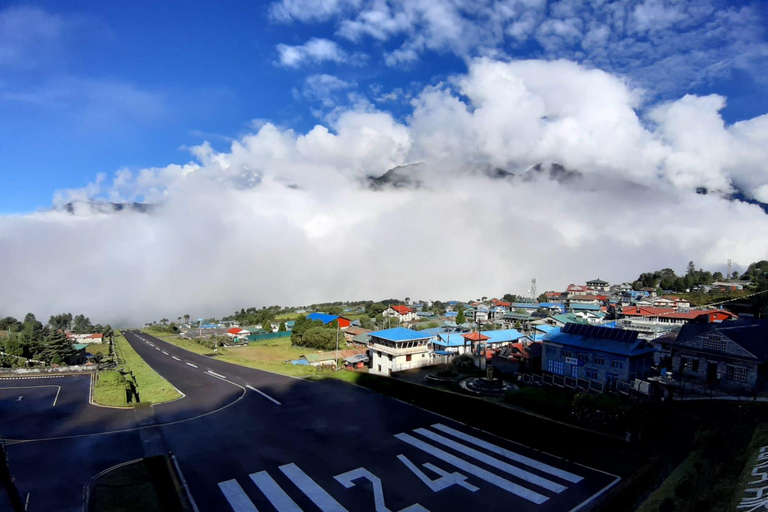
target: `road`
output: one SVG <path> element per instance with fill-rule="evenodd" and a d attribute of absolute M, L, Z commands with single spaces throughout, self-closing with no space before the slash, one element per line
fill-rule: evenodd
<path fill-rule="evenodd" d="M 144 360 L 185 395 L 181 400 L 144 409 L 140 413 L 97 407 L 88 403 L 89 377 L 68 377 L 12 381 L 0 380 L 0 433 L 12 440 L 8 455 L 22 494 L 30 497 L 30 512 L 81 510 L 82 488 L 91 476 L 120 462 L 171 451 L 177 459 L 199 511 L 377 511 L 510 510 L 550 512 L 588 509 L 594 499 L 618 481 L 617 477 L 548 455 L 359 387 L 336 381 L 311 382 L 230 364 L 194 354 L 143 333 L 128 331 L 123 334 Z"/>

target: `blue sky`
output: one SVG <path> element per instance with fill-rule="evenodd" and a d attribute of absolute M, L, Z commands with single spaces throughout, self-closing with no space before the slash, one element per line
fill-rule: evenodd
<path fill-rule="evenodd" d="M 766 113 L 768 7 L 762 2 L 691 1 L 545 2 L 534 0 L 483 2 L 376 2 L 364 0 L 285 0 L 281 2 L 134 2 L 129 10 L 112 2 L 9 2 L 0 7 L 0 170 L 14 185 L 13 194 L 3 194 L 0 213 L 27 212 L 49 207 L 55 190 L 85 186 L 101 172 L 110 176 L 121 167 L 136 170 L 193 160 L 186 148 L 208 141 L 214 148 L 225 150 L 232 140 L 254 130 L 263 119 L 304 133 L 339 108 L 364 101 L 403 120 L 411 113 L 410 99 L 428 85 L 466 71 L 468 59 L 485 55 L 500 59 L 564 58 L 621 75 L 646 92 L 640 109 L 687 94 L 719 93 L 728 99 L 722 117 L 730 123 Z"/>

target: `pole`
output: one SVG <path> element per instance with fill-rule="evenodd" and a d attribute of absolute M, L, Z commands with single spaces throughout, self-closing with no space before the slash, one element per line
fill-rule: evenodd
<path fill-rule="evenodd" d="M 338 359 L 339 341 L 339 337 L 340 325 L 337 318 L 337 323 L 336 342 L 336 346 L 335 365 L 335 369 L 338 369 Z"/>

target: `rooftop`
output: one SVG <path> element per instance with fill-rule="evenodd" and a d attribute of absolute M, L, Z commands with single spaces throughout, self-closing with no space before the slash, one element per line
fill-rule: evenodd
<path fill-rule="evenodd" d="M 656 349 L 643 340 L 638 340 L 638 331 L 621 330 L 581 324 L 569 323 L 562 328 L 558 328 L 545 335 L 544 342 L 551 343 L 592 351 L 631 357 L 640 355 L 653 353 Z"/>
<path fill-rule="evenodd" d="M 369 333 L 372 338 L 378 338 L 390 341 L 407 341 L 427 339 L 431 337 L 418 331 L 402 327 L 397 327 L 393 328 Z"/>

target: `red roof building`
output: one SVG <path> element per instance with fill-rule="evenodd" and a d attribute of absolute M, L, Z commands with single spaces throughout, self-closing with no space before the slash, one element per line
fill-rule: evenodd
<path fill-rule="evenodd" d="M 473 332 L 461 335 L 465 340 L 473 342 L 489 340 L 490 338 L 477 331 L 473 331 Z"/>
<path fill-rule="evenodd" d="M 414 312 L 412 310 L 406 306 L 402 305 L 393 305 L 395 306 L 391 306 L 391 308 L 401 315 L 403 315 Z"/>
<path fill-rule="evenodd" d="M 664 321 L 664 319 L 671 322 L 685 322 L 690 321 L 706 314 L 707 322 L 714 322 L 735 319 L 736 315 L 727 311 L 718 309 L 702 310 L 689 309 L 683 310 L 672 308 L 652 307 L 638 306 L 636 307 L 625 307 L 618 316 L 621 318 L 632 318 Z"/>

